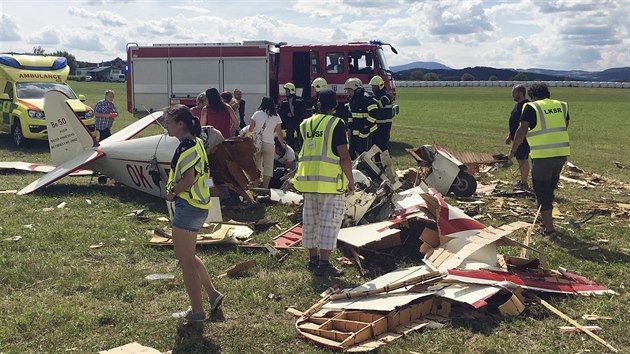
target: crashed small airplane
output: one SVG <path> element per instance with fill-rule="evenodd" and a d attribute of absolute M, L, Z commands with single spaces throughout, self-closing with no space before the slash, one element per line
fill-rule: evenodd
<path fill-rule="evenodd" d="M 52 160 L 57 167 L 21 190 L 16 194 L 23 195 L 36 191 L 47 186 L 79 169 L 89 167 L 127 186 L 158 197 L 165 197 L 166 193 L 165 187 L 172 157 L 179 143 L 177 139 L 164 134 L 132 139 L 152 124 L 158 122 L 162 116 L 162 111 L 155 112 L 131 124 L 99 143 L 90 133 L 73 111 L 67 102 L 69 98 L 62 92 L 51 90 L 45 94 L 46 123 Z M 216 156 L 209 156 L 211 168 L 213 164 L 221 166 L 212 170 L 221 176 L 220 180 L 247 200 L 252 201 L 252 196 L 246 189 L 247 182 L 256 177 L 256 171 L 250 173 L 250 168 L 234 161 L 223 144 L 219 144 Z M 230 145 L 230 150 L 235 145 L 248 145 L 239 143 L 247 140 L 224 141 Z M 244 146 L 238 146 L 239 157 L 249 155 L 240 153 Z M 250 165 L 253 166 L 253 152 Z"/>
<path fill-rule="evenodd" d="M 340 231 L 339 242 L 362 250 L 401 246 L 399 227 L 412 219 L 425 220 L 420 237 L 421 242 L 420 251 L 424 257 L 421 265 L 397 269 L 354 288 L 324 295 L 322 299 L 305 311 L 291 310 L 297 317 L 295 328 L 299 335 L 317 345 L 332 350 L 354 352 L 371 351 L 406 334 L 424 327 L 437 328 L 443 326 L 435 321 L 445 321 L 453 308 L 457 314 L 491 307 L 504 316 L 514 316 L 522 313 L 531 298 L 551 309 L 551 305 L 538 298 L 536 293 L 594 295 L 613 294 L 617 293 L 584 277 L 569 272 L 562 268 L 555 272 L 549 269 L 543 251 L 509 237 L 515 231 L 533 227 L 529 224 L 519 221 L 497 227 L 486 226 L 468 216 L 459 208 L 449 205 L 438 191 L 422 185 L 399 193 L 393 198 L 395 219 L 345 228 Z M 500 254 L 498 246 L 514 247 L 535 252 L 538 258 L 518 257 Z M 612 346 L 582 327 L 585 332 L 616 353 Z"/>

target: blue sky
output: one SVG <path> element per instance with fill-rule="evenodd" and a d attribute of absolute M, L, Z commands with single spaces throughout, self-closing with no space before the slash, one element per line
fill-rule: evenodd
<path fill-rule="evenodd" d="M 364 0 L 259 1 L 249 0 L 215 1 L 85 0 L 0 0 L 0 51 L 32 52 L 33 47 L 40 46 L 48 52 L 67 50 L 79 60 L 96 61 L 125 58 L 125 45 L 132 41 L 144 46 L 158 43 L 219 42 L 240 42 L 244 40 L 265 40 L 295 44 L 324 43 L 340 43 L 378 39 L 391 43 L 397 48 L 399 55 L 389 54 L 388 61 L 391 66 L 416 61 L 436 61 L 454 68 L 473 66 L 488 66 L 504 68 L 541 68 L 563 70 L 575 69 L 597 71 L 613 67 L 630 66 L 630 0 L 508 0 L 394 0 L 386 1 Z"/>

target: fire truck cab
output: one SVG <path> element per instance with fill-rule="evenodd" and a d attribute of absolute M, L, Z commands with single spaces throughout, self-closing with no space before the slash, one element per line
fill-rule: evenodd
<path fill-rule="evenodd" d="M 277 65 L 279 87 L 278 96 L 283 98 L 284 94 L 283 83 L 290 82 L 295 84 L 297 94 L 308 100 L 316 94 L 311 91 L 311 82 L 318 77 L 322 77 L 327 81 L 329 89 L 335 91 L 340 103 L 345 101 L 345 94 L 344 85 L 346 80 L 352 77 L 359 78 L 364 84 L 366 91 L 370 92 L 371 88 L 369 84 L 370 79 L 376 75 L 380 75 L 384 79 L 386 91 L 395 99 L 395 84 L 392 73 L 388 67 L 382 46 L 386 44 L 376 41 L 369 42 L 353 42 L 348 44 L 330 45 L 284 45 L 280 47 L 279 58 Z M 396 53 L 395 49 L 391 49 Z"/>
<path fill-rule="evenodd" d="M 340 103 L 345 101 L 344 82 L 352 76 L 362 80 L 367 92 L 372 91 L 368 81 L 375 75 L 379 75 L 384 79 L 386 91 L 395 99 L 395 85 L 392 74 L 387 65 L 382 47 L 389 44 L 376 41 L 331 45 L 292 45 L 262 41 L 247 41 L 240 43 L 158 44 L 151 46 L 140 46 L 136 43 L 127 43 L 128 66 L 127 81 L 128 110 L 132 113 L 145 114 L 173 104 L 195 105 L 197 95 L 209 88 L 214 87 L 221 91 L 241 90 L 245 105 L 245 119 L 248 120 L 259 105 L 263 96 L 270 96 L 279 103 L 286 93 L 282 87 L 287 82 L 294 82 L 297 93 L 310 102 L 315 93 L 311 92 L 311 81 L 319 76 L 326 79 L 330 88 L 336 92 Z"/>

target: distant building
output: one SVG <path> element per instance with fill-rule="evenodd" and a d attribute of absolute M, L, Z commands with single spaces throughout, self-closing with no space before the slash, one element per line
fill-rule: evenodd
<path fill-rule="evenodd" d="M 115 59 L 115 60 L 98 64 L 94 64 L 79 68 L 76 69 L 76 74 L 82 76 L 91 76 L 93 81 L 116 82 L 125 82 L 125 75 L 124 68 L 127 63 L 119 58 Z"/>

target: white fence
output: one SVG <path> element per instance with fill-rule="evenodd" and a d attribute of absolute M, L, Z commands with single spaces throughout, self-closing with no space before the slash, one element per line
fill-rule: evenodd
<path fill-rule="evenodd" d="M 517 84 L 521 84 L 528 86 L 538 81 L 408 81 L 396 80 L 396 86 L 399 87 L 480 87 L 511 87 Z M 630 82 L 595 82 L 573 81 L 545 81 L 549 87 L 578 87 L 601 88 L 621 88 L 630 89 Z"/>

